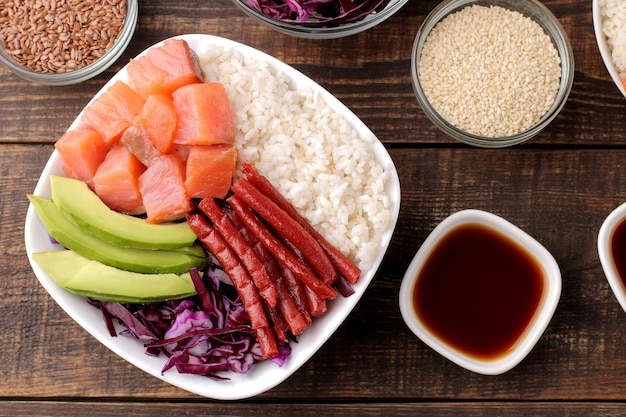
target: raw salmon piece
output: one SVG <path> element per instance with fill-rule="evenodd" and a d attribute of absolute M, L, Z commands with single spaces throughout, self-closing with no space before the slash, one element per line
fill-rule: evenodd
<path fill-rule="evenodd" d="M 160 154 L 166 154 L 171 152 L 173 147 L 173 140 L 176 129 L 178 117 L 175 110 L 171 96 L 164 94 L 155 94 L 148 97 L 140 113 L 135 120 L 134 125 L 142 129 Z"/>
<path fill-rule="evenodd" d="M 202 82 L 204 78 L 197 54 L 190 48 L 186 41 L 178 39 L 170 39 L 165 41 L 162 46 L 149 49 L 146 54 L 136 59 L 131 60 L 127 68 L 130 81 L 138 93 L 144 97 L 161 93 L 170 94 L 181 86 L 193 83 Z"/>
<path fill-rule="evenodd" d="M 180 145 L 174 144 L 172 152 L 177 154 L 180 156 L 182 160 L 186 162 L 188 157 L 189 152 L 192 146 L 188 145 Z"/>
<path fill-rule="evenodd" d="M 91 130 L 73 130 L 65 133 L 55 144 L 55 148 L 59 154 L 63 162 L 64 171 L 67 176 L 85 181 L 93 189 L 93 178 L 99 166 L 104 160 L 107 153 L 107 148 L 104 141 L 98 132 Z"/>
<path fill-rule="evenodd" d="M 161 223 L 181 219 L 192 210 L 193 206 L 189 198 L 186 193 L 184 182 L 185 169 L 183 160 L 176 154 L 169 154 L 160 156 L 139 178 L 139 186 L 147 216 L 146 222 L 151 223 Z"/>
<path fill-rule="evenodd" d="M 136 116 L 140 113 L 144 103 L 144 99 L 139 96 L 135 91 L 122 81 L 117 81 L 84 109 L 83 121 L 90 127 L 100 133 L 104 140 L 106 145 L 110 145 L 118 140 L 126 128 L 132 124 Z"/>
<path fill-rule="evenodd" d="M 228 98 L 222 84 L 218 83 L 203 83 L 186 85 L 173 92 L 173 102 L 178 118 L 178 124 L 174 143 L 192 145 L 210 145 L 222 143 L 232 144 L 234 140 L 234 133 L 233 118 Z"/>
<path fill-rule="evenodd" d="M 98 168 L 93 179 L 95 192 L 105 204 L 114 210 L 133 215 L 145 213 L 141 195 L 139 191 L 138 181 L 139 177 L 146 169 L 144 165 L 121 143 L 117 143 L 110 149 L 105 158 Z"/>
<path fill-rule="evenodd" d="M 122 135 L 120 141 L 143 165 L 148 166 L 152 165 L 161 155 L 150 140 L 144 130 L 134 125 L 127 128 Z"/>
<path fill-rule="evenodd" d="M 203 146 L 201 145 L 190 147 L 186 167 L 186 173 L 185 186 L 189 197 L 194 198 L 224 198 L 232 185 L 232 181 L 237 159 L 237 151 L 233 145 L 224 144 Z"/>

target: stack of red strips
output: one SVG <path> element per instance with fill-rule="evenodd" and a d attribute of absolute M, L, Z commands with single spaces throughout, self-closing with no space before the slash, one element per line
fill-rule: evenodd
<path fill-rule="evenodd" d="M 313 317 L 323 314 L 327 309 L 326 301 L 335 298 L 338 290 L 344 296 L 350 295 L 352 290 L 350 284 L 356 283 L 361 272 L 357 266 L 321 236 L 295 209 L 270 182 L 249 164 L 244 164 L 245 178 L 239 179 L 232 188 L 233 194 L 224 201 L 208 198 L 201 201 L 198 206 L 202 213 L 189 214 L 187 221 L 206 249 L 214 256 L 229 276 L 245 307 L 258 340 L 264 359 L 278 355 L 278 341 L 288 341 L 288 334 L 298 335 L 311 325 Z"/>

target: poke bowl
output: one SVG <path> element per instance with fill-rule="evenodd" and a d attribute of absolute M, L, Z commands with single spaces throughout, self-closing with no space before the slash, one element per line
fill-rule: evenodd
<path fill-rule="evenodd" d="M 129 335 L 126 327 L 116 321 L 111 324 L 115 332 L 124 333 L 115 338 L 103 322 L 103 312 L 85 297 L 60 284 L 36 259 L 38 253 L 67 251 L 52 239 L 33 203 L 29 206 L 25 224 L 25 243 L 30 263 L 39 282 L 56 302 L 81 326 L 100 342 L 127 361 L 157 378 L 193 393 L 214 399 L 231 400 L 246 398 L 262 393 L 279 384 L 307 362 L 332 335 L 354 308 L 373 279 L 384 257 L 398 218 L 400 201 L 400 186 L 395 166 L 384 146 L 358 118 L 332 95 L 306 76 L 278 60 L 251 47 L 216 36 L 191 34 L 174 37 L 155 45 L 139 55 L 138 59 L 171 41 L 183 42 L 197 55 L 203 71 L 204 83 L 221 83 L 231 103 L 238 160 L 233 182 L 245 176 L 245 162 L 250 163 L 280 190 L 283 195 L 329 241 L 354 261 L 360 267 L 360 275 L 347 292 L 339 291 L 336 297 L 328 300 L 324 313 L 313 317 L 309 327 L 296 337 L 298 343 L 289 343 L 290 353 L 284 362 L 278 364 L 270 360 L 258 360 L 244 372 L 227 370 L 214 377 L 178 371 L 167 367 L 170 357 L 162 355 L 147 355 L 144 343 Z M 325 126 L 313 140 L 306 152 L 321 156 L 325 161 L 306 158 L 296 150 L 295 133 L 291 117 L 303 121 L 307 114 L 316 114 L 323 118 Z M 68 177 L 59 149 L 55 149 L 45 167 L 33 193 L 38 199 L 54 199 L 53 179 Z M 85 127 L 87 110 L 119 82 L 130 83 L 127 65 L 110 80 L 77 117 L 67 132 Z M 353 175 L 356 171 L 368 190 L 349 185 L 335 186 L 342 176 L 342 169 Z M 350 213 L 345 202 L 356 198 L 368 200 L 367 210 Z M 274 79 L 274 83 L 257 83 L 256 76 Z M 355 155 L 359 163 L 345 159 L 341 155 Z M 290 120 L 278 123 L 285 115 L 290 115 Z M 222 283 L 230 280 L 221 273 L 220 279 Z M 350 218 L 356 218 L 358 225 L 350 225 Z M 317 112 L 306 112 L 308 107 L 314 107 Z M 268 141 L 266 136 L 276 137 L 277 141 Z M 327 165 L 332 167 L 332 172 L 325 171 Z M 340 129 L 344 135 L 332 134 Z M 285 127 L 289 132 L 274 130 Z M 251 96 L 266 98 L 266 102 Z"/>

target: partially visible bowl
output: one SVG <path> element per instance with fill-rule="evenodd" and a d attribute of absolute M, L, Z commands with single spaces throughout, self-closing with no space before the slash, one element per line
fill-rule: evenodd
<path fill-rule="evenodd" d="M 243 0 L 233 0 L 234 3 L 246 14 L 261 23 L 279 32 L 297 37 L 315 39 L 330 39 L 344 37 L 356 34 L 371 28 L 381 23 L 392 16 L 406 4 L 409 0 L 389 0 L 385 7 L 379 11 L 374 11 L 360 20 L 341 24 L 337 23 L 326 26 L 314 21 L 284 21 L 273 18 L 250 6 L 249 1 Z"/>
<path fill-rule="evenodd" d="M 497 215 L 479 210 L 463 210 L 449 216 L 436 227 L 420 247 L 405 273 L 400 289 L 399 300 L 402 316 L 409 329 L 428 346 L 457 365 L 479 374 L 494 375 L 506 372 L 523 360 L 535 345 L 547 327 L 558 304 L 562 287 L 560 270 L 554 258 L 543 246 L 525 232 Z"/>
<path fill-rule="evenodd" d="M 626 312 L 626 258 L 621 259 L 618 253 L 620 248 L 626 243 L 626 203 L 623 203 L 612 211 L 604 221 L 598 233 L 597 244 L 598 253 L 602 268 L 612 290 L 622 309 Z"/>
<path fill-rule="evenodd" d="M 567 35 L 557 19 L 543 4 L 536 0 L 444 0 L 426 17 L 415 38 L 411 59 L 413 87 L 418 101 L 427 117 L 441 130 L 451 137 L 467 144 L 489 148 L 498 148 L 519 144 L 538 134 L 557 116 L 564 106 L 572 87 L 574 75 L 574 58 L 572 48 Z M 474 6 L 484 6 L 483 10 L 493 11 L 492 6 L 498 6 L 510 12 L 516 12 L 536 23 L 530 28 L 538 33 L 532 38 L 539 40 L 541 48 L 535 48 L 536 44 L 527 44 L 531 37 L 528 25 L 522 26 L 505 39 L 496 38 L 491 45 L 486 45 L 487 39 L 492 40 L 492 34 L 504 34 L 506 29 L 519 24 L 521 19 L 513 20 L 509 12 L 506 23 L 502 15 L 485 19 L 478 15 L 467 27 L 457 23 L 454 27 L 448 17 L 457 19 L 461 13 Z M 452 55 L 434 62 L 428 52 L 424 55 L 426 43 L 432 33 L 445 18 L 445 27 L 460 32 L 457 37 L 446 34 L 433 39 L 446 38 L 449 45 L 455 45 Z M 492 22 L 501 27 L 477 28 L 490 36 L 476 35 L 476 44 L 468 45 L 469 27 L 477 23 Z M 542 61 L 537 65 L 533 52 L 540 49 L 550 54 L 549 66 Z M 512 44 L 521 45 L 517 50 L 507 55 L 496 48 Z M 512 57 L 518 58 L 514 63 L 532 63 L 512 70 L 501 65 L 511 65 Z M 424 75 L 424 67 L 430 68 L 434 76 L 430 78 Z M 523 73 L 530 76 L 530 84 L 525 77 L 508 75 Z M 440 92 L 448 88 L 451 94 L 443 98 Z M 546 87 L 544 79 L 550 73 L 550 84 Z M 549 42 L 541 35 L 541 31 L 549 36 Z M 554 46 L 558 57 L 554 56 L 550 43 Z M 429 49 L 441 51 L 447 49 L 430 47 Z M 549 90 L 552 95 L 544 94 Z M 493 56 L 495 60 L 487 62 Z M 554 63 L 557 57 L 560 63 Z M 425 90 L 430 90 L 430 97 Z"/>
<path fill-rule="evenodd" d="M 43 38 L 45 31 L 55 32 L 47 23 L 45 27 L 31 25 L 25 31 L 19 32 L 16 26 L 14 33 L 9 33 L 10 25 L 19 26 L 18 20 L 5 26 L 7 36 L 0 36 L 0 62 L 18 76 L 26 80 L 40 84 L 56 86 L 75 84 L 91 79 L 106 70 L 120 57 L 130 42 L 134 33 L 138 16 L 138 0 L 119 1 L 119 10 L 103 11 L 104 15 L 99 15 L 88 27 L 86 22 L 78 26 L 76 22 L 82 16 L 97 16 L 89 10 L 82 10 L 66 13 L 60 10 L 63 2 L 57 3 L 56 21 L 49 22 L 49 25 L 63 26 L 58 35 L 54 33 L 48 37 L 51 42 L 36 42 L 37 37 Z M 97 29 L 103 42 L 110 41 L 111 32 L 106 29 L 112 20 L 120 20 L 122 15 L 123 19 L 113 43 L 105 47 L 87 44 L 84 37 L 78 44 L 75 30 L 80 26 L 84 31 Z M 102 55 L 85 66 L 81 66 L 80 54 L 86 54 L 90 47 L 98 48 Z M 24 15 L 26 9 L 21 9 L 20 14 L 22 19 L 36 19 L 32 16 Z M 81 3 L 82 8 L 93 7 L 93 3 Z M 52 60 L 58 65 L 59 70 L 48 65 Z M 19 62 L 15 57 L 24 54 L 24 62 Z M 58 42 L 62 44 L 55 55 L 53 54 Z M 118 7 L 109 2 L 106 7 Z M 26 63 L 36 61 L 39 65 Z M 25 50 L 31 54 L 27 58 Z M 60 56 L 59 51 L 67 56 Z M 33 49 L 28 50 L 25 45 Z M 25 6 L 17 3 L 19 7 Z"/>
<path fill-rule="evenodd" d="M 612 51 L 607 36 L 604 31 L 604 26 L 601 0 L 593 0 L 592 6 L 593 22 L 595 35 L 600 53 L 606 68 L 615 84 L 624 97 L 626 97 L 626 88 L 622 82 L 618 68 L 612 55 Z M 626 24 L 626 20 L 622 23 Z"/>

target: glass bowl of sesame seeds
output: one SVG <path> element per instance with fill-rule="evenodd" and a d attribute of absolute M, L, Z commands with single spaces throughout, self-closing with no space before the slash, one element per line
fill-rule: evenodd
<path fill-rule="evenodd" d="M 498 148 L 520 144 L 541 132 L 561 111 L 570 93 L 574 76 L 574 56 L 568 36 L 556 17 L 538 0 L 444 0 L 426 17 L 415 38 L 412 54 L 412 82 L 417 99 L 425 114 L 438 128 L 449 136 L 467 144 L 488 148 Z"/>
<path fill-rule="evenodd" d="M 103 2 L 92 0 L 6 0 L 0 7 L 0 62 L 21 78 L 37 83 L 56 86 L 75 84 L 88 80 L 103 72 L 119 58 L 128 45 L 134 33 L 138 15 L 138 0 L 110 0 Z"/>

